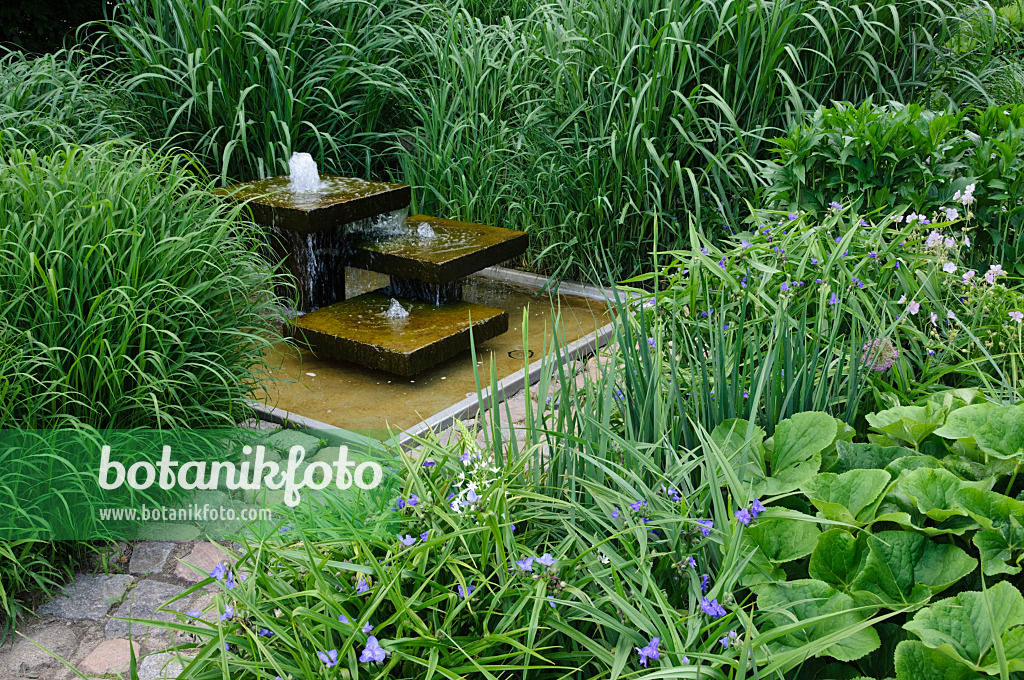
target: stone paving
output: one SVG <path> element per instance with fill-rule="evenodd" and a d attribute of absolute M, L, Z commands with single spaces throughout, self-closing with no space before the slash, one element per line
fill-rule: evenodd
<path fill-rule="evenodd" d="M 90 678 L 127 680 L 131 645 L 136 652 L 140 680 L 170 680 L 177 677 L 182 668 L 176 653 L 164 651 L 184 639 L 172 639 L 169 631 L 134 623 L 123 621 L 114 617 L 127 617 L 171 621 L 177 618 L 172 614 L 161 610 L 167 601 L 181 597 L 166 607 L 178 611 L 205 610 L 213 599 L 204 588 L 180 597 L 205 578 L 218 562 L 232 560 L 227 549 L 213 542 L 191 541 L 142 541 L 131 546 L 130 558 L 124 563 L 127 574 L 81 574 L 62 591 L 68 596 L 58 596 L 38 608 L 35 618 L 20 626 L 13 642 L 0 646 L 0 680 L 69 680 L 78 676 L 38 645 L 46 648 Z"/>
<path fill-rule="evenodd" d="M 175 622 L 174 614 L 161 610 L 169 600 L 180 597 L 165 608 L 181 611 L 207 608 L 213 599 L 209 591 L 200 589 L 182 596 L 205 578 L 217 563 L 232 561 L 229 552 L 217 543 L 190 541 L 143 541 L 130 546 L 130 558 L 125 562 L 128 572 L 109 575 L 80 575 L 57 596 L 37 609 L 35 618 L 19 627 L 13 641 L 0 646 L 0 680 L 70 680 L 78 676 L 37 645 L 42 645 L 90 678 L 127 680 L 130 646 L 134 647 L 140 680 L 170 680 L 177 677 L 183 666 L 176 662 L 177 653 L 165 651 L 173 644 L 185 642 L 180 637 L 172 638 L 169 631 L 132 623 L 129 637 L 129 622 L 116 619 L 122 617 Z"/>

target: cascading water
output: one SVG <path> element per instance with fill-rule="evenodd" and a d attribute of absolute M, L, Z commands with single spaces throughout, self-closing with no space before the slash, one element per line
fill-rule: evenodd
<path fill-rule="evenodd" d="M 419 225 L 417 229 L 417 233 L 419 237 L 427 239 L 433 239 L 437 236 L 435 232 L 429 224 L 424 222 Z"/>
<path fill-rule="evenodd" d="M 297 193 L 316 193 L 322 188 L 323 183 L 320 179 L 316 163 L 310 154 L 297 152 L 292 154 L 289 163 L 290 180 L 289 189 Z"/>
<path fill-rule="evenodd" d="M 408 317 L 409 313 L 397 299 L 392 298 L 390 306 L 383 314 L 387 319 L 399 319 Z"/>

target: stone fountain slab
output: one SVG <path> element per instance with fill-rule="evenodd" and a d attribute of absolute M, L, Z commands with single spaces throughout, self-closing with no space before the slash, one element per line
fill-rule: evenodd
<path fill-rule="evenodd" d="M 409 186 L 328 175 L 319 175 L 325 186 L 316 193 L 297 194 L 289 190 L 289 176 L 275 177 L 215 190 L 214 193 L 238 201 L 248 201 L 255 221 L 259 224 L 306 234 L 318 232 L 408 207 L 411 200 L 411 190 Z"/>
<path fill-rule="evenodd" d="M 524 232 L 486 225 L 456 221 L 421 215 L 415 215 L 406 220 L 407 231 L 398 235 L 386 235 L 357 242 L 349 261 L 350 266 L 424 282 L 442 284 L 466 277 L 482 269 L 502 263 L 524 253 L 528 245 L 528 235 Z M 436 235 L 432 238 L 423 238 L 417 231 L 421 225 L 429 225 Z"/>
<path fill-rule="evenodd" d="M 479 344 L 508 330 L 508 313 L 504 310 L 462 301 L 436 306 L 430 303 L 412 300 L 400 300 L 410 316 L 400 319 L 387 319 L 384 314 L 391 302 L 391 296 L 376 291 L 351 298 L 296 318 L 292 331 L 293 335 L 305 341 L 317 356 L 349 361 L 371 368 L 405 376 L 413 376 L 470 348 L 470 333 L 472 328 L 472 340 Z"/>

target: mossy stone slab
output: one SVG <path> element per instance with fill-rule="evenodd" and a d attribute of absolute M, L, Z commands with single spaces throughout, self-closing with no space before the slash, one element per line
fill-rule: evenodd
<path fill-rule="evenodd" d="M 292 333 L 307 344 L 315 355 L 348 361 L 401 376 L 413 376 L 470 348 L 471 339 L 478 344 L 506 332 L 508 328 L 508 313 L 504 310 L 462 301 L 436 306 L 428 302 L 409 300 L 400 301 L 410 315 L 400 319 L 389 319 L 384 314 L 391 304 L 391 297 L 376 290 L 298 317 L 293 323 Z"/>
<path fill-rule="evenodd" d="M 289 189 L 290 179 L 285 175 L 214 190 L 215 194 L 237 201 L 247 201 L 257 224 L 303 233 L 315 233 L 381 214 L 406 208 L 412 199 L 410 186 L 328 175 L 320 175 L 323 187 L 316 193 L 295 193 Z"/>
<path fill-rule="evenodd" d="M 369 238 L 355 243 L 349 262 L 351 266 L 424 282 L 442 284 L 466 277 L 485 268 L 499 264 L 523 254 L 528 246 L 528 235 L 524 232 L 474 223 L 456 221 L 421 215 L 416 215 L 406 219 L 407 232 L 399 235 L 387 234 L 379 238 Z M 418 231 L 421 225 L 429 225 L 436 236 L 429 238 L 419 235 Z"/>

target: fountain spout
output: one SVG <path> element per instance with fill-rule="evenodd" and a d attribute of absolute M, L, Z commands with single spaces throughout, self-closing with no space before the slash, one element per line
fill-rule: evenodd
<path fill-rule="evenodd" d="M 295 152 L 289 160 L 290 181 L 289 186 L 291 191 L 298 193 L 316 193 L 322 188 L 323 184 L 320 179 L 316 163 L 310 154 Z"/>

